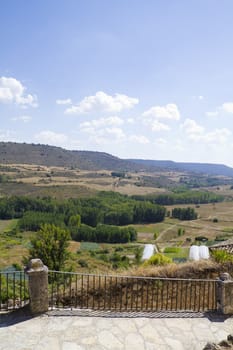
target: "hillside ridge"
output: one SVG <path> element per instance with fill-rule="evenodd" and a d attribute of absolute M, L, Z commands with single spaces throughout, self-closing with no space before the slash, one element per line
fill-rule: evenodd
<path fill-rule="evenodd" d="M 230 167 L 223 164 L 204 163 L 184 162 L 177 162 L 169 160 L 156 160 L 136 159 L 128 159 L 128 160 L 146 167 L 158 167 L 164 169 L 166 169 L 172 171 L 183 171 L 212 175 L 221 175 L 226 176 L 233 177 L 233 168 Z"/>
<path fill-rule="evenodd" d="M 100 152 L 79 150 L 67 150 L 60 147 L 40 144 L 15 143 L 13 142 L 0 142 L 0 164 L 33 164 L 47 166 L 68 167 L 72 167 L 84 170 L 99 170 L 103 169 L 110 170 L 138 170 L 142 166 L 126 160 L 124 160 L 104 152 Z"/>
<path fill-rule="evenodd" d="M 122 159 L 105 152 L 78 150 L 67 150 L 60 147 L 41 144 L 33 144 L 10 142 L 0 142 L 0 164 L 32 164 L 48 166 L 68 167 L 72 167 L 84 170 L 99 170 L 103 169 L 107 170 L 130 171 L 149 171 L 153 172 L 158 171 L 177 171 L 193 173 L 198 173 L 210 175 L 219 175 L 233 177 L 233 168 L 230 167 L 223 164 L 184 162 L 176 162 L 168 160 L 125 159 Z"/>

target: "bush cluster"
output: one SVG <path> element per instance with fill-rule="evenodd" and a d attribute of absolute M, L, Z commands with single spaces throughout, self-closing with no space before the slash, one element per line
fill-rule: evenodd
<path fill-rule="evenodd" d="M 158 253 L 154 255 L 144 263 L 145 266 L 152 265 L 157 265 L 162 266 L 172 263 L 172 259 L 160 253 Z"/>

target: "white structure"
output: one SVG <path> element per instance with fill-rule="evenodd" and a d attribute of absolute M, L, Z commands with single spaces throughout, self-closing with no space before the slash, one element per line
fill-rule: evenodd
<path fill-rule="evenodd" d="M 191 260 L 195 260 L 195 261 L 199 260 L 199 247 L 195 245 L 194 245 L 190 247 L 189 255 L 189 259 Z"/>
<path fill-rule="evenodd" d="M 209 256 L 209 251 L 208 247 L 203 245 L 204 246 L 199 246 L 199 253 L 200 259 L 208 259 L 210 255 Z"/>
<path fill-rule="evenodd" d="M 148 259 L 154 254 L 155 250 L 155 246 L 152 244 L 146 244 L 144 248 L 143 254 L 142 256 L 142 260 L 146 260 Z"/>
<path fill-rule="evenodd" d="M 189 259 L 191 260 L 195 260 L 196 261 L 202 259 L 208 259 L 209 257 L 209 248 L 206 246 L 198 246 L 194 245 L 190 247 L 189 255 Z"/>

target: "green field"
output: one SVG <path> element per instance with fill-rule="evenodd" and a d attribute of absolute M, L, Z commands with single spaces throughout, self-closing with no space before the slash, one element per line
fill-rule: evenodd
<path fill-rule="evenodd" d="M 188 259 L 189 253 L 189 248 L 173 247 L 168 247 L 164 249 L 163 254 L 168 257 L 172 259 Z"/>

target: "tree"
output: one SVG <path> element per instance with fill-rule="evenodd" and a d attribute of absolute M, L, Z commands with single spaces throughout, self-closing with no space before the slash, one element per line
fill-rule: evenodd
<path fill-rule="evenodd" d="M 174 218 L 178 218 L 180 220 L 193 220 L 197 219 L 197 214 L 194 210 L 193 208 L 188 207 L 186 208 L 174 208 L 172 211 L 172 217 Z"/>
<path fill-rule="evenodd" d="M 29 259 L 36 258 L 40 258 L 43 262 L 50 270 L 54 270 L 59 271 L 63 269 L 67 260 L 69 256 L 69 252 L 67 250 L 70 238 L 70 235 L 68 231 L 52 224 L 44 224 L 38 232 L 35 238 L 31 239 L 31 247 L 29 251 Z"/>
<path fill-rule="evenodd" d="M 70 216 L 69 220 L 68 225 L 72 227 L 80 227 L 81 223 L 81 216 L 78 214 Z"/>

